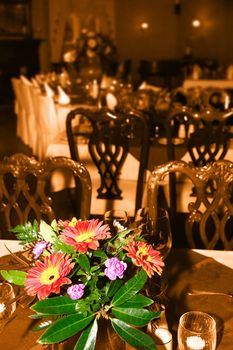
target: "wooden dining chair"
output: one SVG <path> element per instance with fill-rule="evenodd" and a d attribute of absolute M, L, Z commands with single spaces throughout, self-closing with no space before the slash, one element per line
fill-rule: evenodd
<path fill-rule="evenodd" d="M 152 217 L 156 216 L 157 208 L 161 203 L 158 199 L 159 188 L 162 186 L 167 193 L 167 202 L 170 212 L 174 210 L 169 199 L 169 191 L 165 190 L 169 182 L 169 174 L 173 173 L 177 174 L 176 180 L 177 196 L 176 200 L 177 202 L 175 215 L 176 221 L 172 223 L 174 245 L 194 247 L 210 249 L 224 249 L 229 250 L 233 249 L 233 163 L 228 160 L 219 160 L 215 162 L 211 162 L 203 166 L 197 167 L 186 162 L 173 160 L 155 167 L 148 182 L 147 202 L 149 209 L 149 215 Z M 210 198 L 206 190 L 210 180 L 214 186 L 213 194 Z M 184 215 L 185 219 L 183 228 L 177 220 L 181 211 Z M 190 197 L 190 189 L 195 188 L 194 195 Z"/>
<path fill-rule="evenodd" d="M 124 196 L 119 184 L 121 179 L 121 183 L 124 188 L 125 182 L 121 177 L 122 170 L 127 158 L 133 146 L 137 155 L 138 170 L 137 174 L 130 174 L 136 176 L 136 187 L 135 212 L 141 206 L 149 153 L 149 125 L 145 115 L 135 110 L 130 110 L 126 112 L 114 112 L 106 108 L 102 108 L 95 111 L 91 111 L 87 109 L 78 108 L 70 112 L 67 116 L 66 124 L 68 141 L 69 143 L 71 158 L 75 160 L 80 160 L 79 150 L 81 145 L 79 142 L 80 137 L 86 137 L 88 141 L 88 149 L 92 160 L 100 177 L 100 184 L 97 190 L 97 198 L 111 201 L 122 200 Z M 80 118 L 87 121 L 83 125 L 89 125 L 89 128 L 82 128 L 83 124 L 81 122 L 76 128 L 72 127 L 75 118 Z M 127 169 L 129 175 L 134 169 Z"/>
<path fill-rule="evenodd" d="M 1 238 L 5 238 L 9 237 L 9 230 L 16 225 L 25 223 L 28 221 L 38 220 L 42 219 L 49 223 L 55 218 L 60 219 L 71 219 L 74 215 L 78 218 L 88 218 L 90 210 L 91 190 L 91 185 L 90 176 L 84 165 L 65 157 L 58 157 L 50 158 L 44 161 L 38 161 L 33 157 L 29 157 L 23 154 L 15 154 L 0 161 L 0 218 Z"/>
<path fill-rule="evenodd" d="M 231 137 L 232 139 L 230 128 L 228 121 L 232 114 L 228 112 L 225 113 L 217 111 L 211 108 L 207 108 L 200 112 L 194 120 L 194 132 L 189 135 L 187 142 L 187 149 L 189 154 L 191 158 L 192 163 L 197 166 L 201 166 L 206 164 L 206 163 L 220 159 L 224 159 L 230 146 Z"/>
<path fill-rule="evenodd" d="M 198 113 L 188 107 L 177 107 L 169 115 L 166 122 L 167 146 L 167 160 L 173 160 L 180 159 L 177 155 L 180 150 L 183 149 L 183 157 L 185 161 L 189 161 L 196 166 L 203 166 L 210 162 L 225 158 L 229 149 L 232 136 L 228 122 L 231 117 L 231 112 L 221 112 L 211 108 L 202 108 Z M 175 209 L 176 203 L 176 190 L 175 186 L 176 178 L 175 180 L 176 174 L 170 174 L 170 196 L 172 203 L 172 205 Z"/>

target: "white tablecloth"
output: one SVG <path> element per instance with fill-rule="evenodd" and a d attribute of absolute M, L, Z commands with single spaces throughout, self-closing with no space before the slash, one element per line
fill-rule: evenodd
<path fill-rule="evenodd" d="M 186 79 L 183 83 L 183 87 L 184 89 L 188 89 L 197 87 L 206 88 L 216 88 L 229 89 L 233 89 L 233 80 L 228 80 L 220 79 L 212 80 L 202 79 L 198 80 Z"/>

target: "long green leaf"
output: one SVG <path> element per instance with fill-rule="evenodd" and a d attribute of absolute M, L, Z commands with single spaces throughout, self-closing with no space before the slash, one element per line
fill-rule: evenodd
<path fill-rule="evenodd" d="M 12 283 L 16 285 L 23 286 L 25 285 L 26 276 L 26 272 L 25 271 L 15 270 L 1 270 L 0 272 L 4 279 L 8 281 L 10 283 Z"/>
<path fill-rule="evenodd" d="M 136 275 L 125 283 L 118 291 L 114 296 L 112 300 L 112 305 L 114 306 L 118 306 L 124 303 L 128 300 L 132 298 L 137 292 L 141 290 L 145 283 L 147 279 L 147 275 L 145 271 L 144 270 L 140 270 Z"/>
<path fill-rule="evenodd" d="M 160 312 L 153 312 L 146 309 L 130 308 L 124 308 L 120 307 L 122 308 L 114 308 L 113 307 L 112 312 L 114 316 L 121 320 L 137 327 L 142 327 L 147 325 L 152 319 L 160 316 Z"/>
<path fill-rule="evenodd" d="M 87 256 L 87 255 L 80 253 L 79 258 L 78 256 L 78 261 L 79 265 L 83 268 L 84 271 L 89 272 L 90 270 L 90 262 Z"/>
<path fill-rule="evenodd" d="M 123 306 L 121 307 L 134 308 L 139 308 L 149 306 L 153 304 L 154 302 L 153 300 L 141 294 L 136 294 L 129 300 L 120 306 Z"/>
<path fill-rule="evenodd" d="M 41 314 L 39 313 L 37 314 L 33 314 L 29 316 L 31 319 L 36 319 L 34 320 L 45 318 L 55 318 L 59 315 L 49 314 L 43 314 L 45 313 Z"/>
<path fill-rule="evenodd" d="M 39 324 L 39 325 L 31 329 L 33 332 L 41 331 L 42 330 L 49 327 L 51 325 L 52 321 L 51 320 L 47 320 L 42 322 Z"/>
<path fill-rule="evenodd" d="M 112 297 L 118 290 L 121 286 L 123 282 L 123 280 L 121 279 L 117 279 L 112 281 L 111 280 L 109 287 L 108 292 L 107 290 L 107 295 L 110 297 Z"/>
<path fill-rule="evenodd" d="M 93 323 L 86 329 L 83 331 L 75 346 L 74 350 L 92 350 L 95 348 L 96 338 L 97 338 L 98 326 L 96 319 L 95 319 Z"/>
<path fill-rule="evenodd" d="M 66 339 L 71 337 L 83 329 L 91 322 L 95 315 L 94 314 L 90 315 L 87 317 L 83 317 L 83 315 L 77 314 L 73 314 L 75 315 L 70 315 L 59 319 L 47 329 L 43 335 L 39 338 L 38 342 L 41 344 L 51 344 L 60 342 Z"/>
<path fill-rule="evenodd" d="M 76 300 L 72 300 L 67 296 L 60 296 L 51 298 L 41 300 L 35 303 L 31 308 L 32 310 L 38 312 L 36 313 L 42 314 L 57 315 L 70 314 L 74 313 L 78 311 L 78 301 Z"/>
<path fill-rule="evenodd" d="M 129 325 L 122 321 L 117 319 L 112 319 L 111 322 L 114 329 L 117 334 L 125 341 L 132 346 L 138 349 L 150 350 L 154 350 L 157 349 L 153 339 L 150 336 L 139 330 L 129 326 Z"/>

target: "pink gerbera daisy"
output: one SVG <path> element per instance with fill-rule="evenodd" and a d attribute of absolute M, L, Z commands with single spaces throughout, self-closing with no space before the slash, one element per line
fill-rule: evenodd
<path fill-rule="evenodd" d="M 161 258 L 160 253 L 156 250 L 149 244 L 145 242 L 139 241 L 131 241 L 133 242 L 128 242 L 128 245 L 122 248 L 128 251 L 127 256 L 131 258 L 134 265 L 142 267 L 146 272 L 149 277 L 152 277 L 156 271 L 159 274 L 163 273 L 162 272 L 162 268 L 164 265 L 164 263 Z"/>
<path fill-rule="evenodd" d="M 79 221 L 75 222 L 77 223 L 72 222 L 71 225 L 66 226 L 63 232 L 61 233 L 60 238 L 64 243 L 74 246 L 77 251 L 84 253 L 86 253 L 88 249 L 96 250 L 99 246 L 99 240 L 103 240 L 111 237 L 109 230 L 110 230 L 109 226 L 105 224 L 97 219 L 91 219 L 93 220 Z"/>
<path fill-rule="evenodd" d="M 58 252 L 45 257 L 44 262 L 39 260 L 35 262 L 35 267 L 31 268 L 27 273 L 26 280 L 26 290 L 28 294 L 32 296 L 37 295 L 39 299 L 44 299 L 51 293 L 60 294 L 60 287 L 65 284 L 70 284 L 71 280 L 66 277 L 70 272 L 74 266 L 69 257 L 62 253 Z"/>

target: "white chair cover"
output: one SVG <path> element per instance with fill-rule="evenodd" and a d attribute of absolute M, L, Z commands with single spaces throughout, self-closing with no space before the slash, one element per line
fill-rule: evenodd
<path fill-rule="evenodd" d="M 16 133 L 19 138 L 24 142 L 22 143 L 28 144 L 28 138 L 29 140 L 28 133 L 27 123 L 26 116 L 26 111 L 24 105 L 24 101 L 22 91 L 22 87 L 21 89 L 22 84 L 21 80 L 17 78 L 13 77 L 12 79 L 11 77 L 11 82 L 15 97 L 15 102 L 14 111 L 17 116 Z"/>
<path fill-rule="evenodd" d="M 40 94 L 39 93 L 37 97 L 38 119 L 38 123 L 41 147 L 40 148 L 40 153 L 38 156 L 42 159 L 45 157 L 46 151 L 50 143 L 53 143 L 54 138 L 58 137 L 59 131 L 59 126 L 57 118 L 57 115 L 53 98 L 50 96 L 45 96 Z"/>
<path fill-rule="evenodd" d="M 27 126 L 28 140 L 28 144 L 32 149 L 33 154 L 36 154 L 37 142 L 38 138 L 37 133 L 36 116 L 35 114 L 34 107 L 31 94 L 31 88 L 32 84 L 28 79 L 21 75 L 20 77 L 21 83 L 22 81 L 21 87 L 23 102 L 24 108 L 25 106 L 26 116 Z"/>

